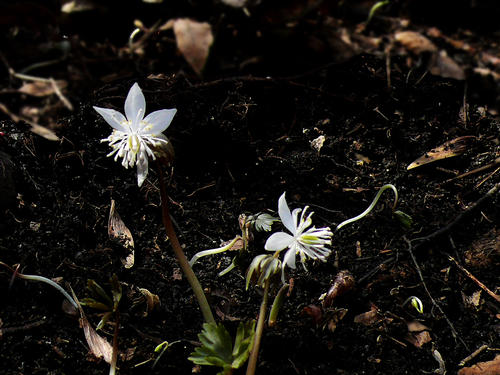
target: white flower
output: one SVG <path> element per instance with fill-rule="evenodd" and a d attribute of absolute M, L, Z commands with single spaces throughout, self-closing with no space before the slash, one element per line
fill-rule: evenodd
<path fill-rule="evenodd" d="M 137 163 L 137 176 L 139 188 L 142 185 L 148 173 L 148 156 L 155 160 L 154 148 L 162 144 L 167 144 L 168 140 L 162 133 L 170 124 L 176 112 L 176 109 L 164 109 L 155 111 L 144 117 L 146 108 L 145 98 L 138 84 L 136 82 L 130 89 L 125 102 L 125 116 L 116 110 L 97 107 L 93 107 L 114 130 L 108 138 L 101 140 L 101 142 L 108 142 L 113 149 L 107 156 L 114 156 L 115 161 L 123 157 L 122 164 L 125 168 L 132 167 Z"/>
<path fill-rule="evenodd" d="M 279 251 L 288 248 L 283 260 L 283 272 L 286 265 L 295 270 L 296 255 L 300 254 L 300 259 L 305 269 L 305 261 L 309 258 L 325 261 L 332 251 L 324 245 L 331 245 L 331 238 L 333 234 L 329 227 L 319 228 L 311 227 L 312 222 L 311 218 L 313 211 L 306 216 L 307 206 L 303 209 L 294 209 L 291 214 L 285 198 L 284 192 L 279 199 L 278 212 L 284 226 L 290 231 L 291 235 L 284 232 L 278 232 L 271 235 L 266 242 L 265 249 L 269 251 Z M 297 216 L 302 212 L 299 220 Z M 282 280 L 284 280 L 284 274 L 282 274 Z"/>

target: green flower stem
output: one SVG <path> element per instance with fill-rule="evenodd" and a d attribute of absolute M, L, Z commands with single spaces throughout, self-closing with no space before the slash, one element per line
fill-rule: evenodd
<path fill-rule="evenodd" d="M 370 213 L 373 209 L 377 203 L 382 193 L 389 188 L 393 190 L 395 197 L 393 205 L 393 212 L 396 207 L 398 200 L 398 194 L 397 190 L 395 186 L 391 184 L 387 184 L 383 186 L 382 186 L 378 192 L 374 199 L 368 208 L 363 212 L 355 217 L 348 219 L 341 223 L 336 227 L 336 231 L 337 231 L 342 227 L 348 224 L 352 223 L 361 219 Z"/>
<path fill-rule="evenodd" d="M 202 287 L 198 279 L 194 273 L 183 251 L 176 234 L 170 217 L 168 205 L 168 200 L 165 183 L 164 184 L 163 172 L 160 165 L 158 166 L 160 191 L 161 198 L 162 216 L 165 229 L 175 255 L 180 266 L 194 293 L 196 297 L 205 321 L 208 323 L 215 323 L 215 320 L 208 302 Z"/>
<path fill-rule="evenodd" d="M 254 375 L 256 370 L 257 364 L 258 354 L 263 331 L 264 325 L 266 318 L 266 314 L 268 302 L 268 298 L 270 282 L 269 277 L 265 282 L 264 288 L 264 292 L 262 302 L 260 308 L 254 340 L 253 347 L 249 359 L 247 367 L 246 375 Z"/>

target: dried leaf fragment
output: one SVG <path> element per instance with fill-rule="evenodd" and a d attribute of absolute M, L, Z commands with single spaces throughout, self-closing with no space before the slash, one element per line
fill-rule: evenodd
<path fill-rule="evenodd" d="M 425 344 L 431 341 L 432 341 L 432 339 L 428 331 L 421 331 L 423 332 L 415 333 L 408 333 L 407 337 L 405 338 L 407 342 L 408 342 L 414 345 L 415 347 L 420 348 Z"/>
<path fill-rule="evenodd" d="M 147 306 L 147 310 L 145 314 L 145 316 L 146 316 L 153 311 L 156 307 L 160 305 L 160 300 L 158 296 L 158 295 L 152 293 L 148 290 L 144 288 L 138 288 L 141 293 L 145 298 Z"/>
<path fill-rule="evenodd" d="M 433 53 L 437 51 L 437 47 L 427 38 L 421 34 L 417 32 L 411 31 L 401 31 L 395 33 L 395 41 L 402 45 L 406 50 L 413 53 L 418 55 L 425 52 L 429 52 Z"/>
<path fill-rule="evenodd" d="M 354 323 L 362 324 L 366 326 L 374 325 L 375 324 L 379 322 L 383 319 L 383 317 L 380 313 L 378 307 L 372 304 L 370 310 L 370 311 L 356 315 L 354 318 Z"/>
<path fill-rule="evenodd" d="M 325 141 L 325 136 L 323 135 L 321 135 L 319 136 L 310 142 L 312 148 L 316 150 L 319 153 Z"/>
<path fill-rule="evenodd" d="M 500 353 L 493 360 L 485 362 L 480 362 L 470 367 L 466 367 L 458 371 L 458 375 L 491 375 L 500 374 Z"/>
<path fill-rule="evenodd" d="M 54 86 L 51 81 L 33 81 L 35 82 L 24 83 L 18 90 L 18 92 L 38 97 L 42 97 L 51 95 L 56 93 Z M 61 89 L 65 88 L 67 86 L 67 82 L 63 80 L 54 81 L 58 88 Z"/>
<path fill-rule="evenodd" d="M 99 358 L 103 358 L 107 363 L 111 363 L 112 355 L 112 345 L 105 339 L 98 334 L 90 324 L 84 315 L 82 314 L 80 321 L 81 326 L 83 329 L 86 340 L 93 355 Z"/>
<path fill-rule="evenodd" d="M 435 161 L 460 155 L 466 151 L 469 144 L 472 140 L 476 138 L 475 136 L 462 136 L 446 142 L 438 147 L 431 150 L 427 152 L 422 156 L 418 158 L 409 165 L 408 164 L 407 171 Z"/>
<path fill-rule="evenodd" d="M 129 268 L 133 267 L 135 258 L 134 253 L 134 241 L 131 233 L 122 220 L 115 208 L 115 201 L 111 199 L 111 204 L 108 222 L 108 234 L 111 240 L 115 241 L 122 245 L 128 253 L 125 258 L 122 258 L 122 262 L 125 268 Z"/>
<path fill-rule="evenodd" d="M 186 60 L 197 74 L 200 76 L 208 57 L 209 50 L 214 40 L 210 24 L 205 22 L 201 23 L 187 18 L 175 19 L 173 23 L 173 28 L 176 39 L 177 46 Z"/>

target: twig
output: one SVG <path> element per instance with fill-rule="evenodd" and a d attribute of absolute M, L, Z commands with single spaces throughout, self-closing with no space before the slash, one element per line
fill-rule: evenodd
<path fill-rule="evenodd" d="M 437 230 L 426 236 L 417 238 L 411 240 L 411 242 L 418 242 L 413 248 L 415 250 L 424 244 L 434 239 L 447 233 L 452 230 L 455 226 L 480 206 L 486 201 L 492 197 L 499 191 L 500 187 L 500 183 L 496 183 L 487 193 L 472 204 L 464 211 L 459 214 L 455 219 L 445 226 Z"/>
<path fill-rule="evenodd" d="M 484 344 L 476 350 L 471 354 L 462 360 L 458 365 L 459 367 L 463 366 L 469 361 L 476 357 L 479 354 L 486 349 L 488 349 L 488 345 Z"/>
<path fill-rule="evenodd" d="M 466 269 L 457 262 L 457 260 L 448 254 L 446 254 L 446 255 L 450 261 L 454 262 L 454 264 L 472 280 L 482 289 L 498 302 L 500 303 L 500 296 L 496 294 L 493 292 L 480 281 L 472 274 Z"/>
<path fill-rule="evenodd" d="M 0 328 L 0 339 L 4 334 L 8 333 L 12 333 L 20 331 L 26 331 L 40 326 L 46 323 L 46 318 L 43 318 L 43 319 L 29 323 L 27 323 L 21 326 Z"/>
<path fill-rule="evenodd" d="M 435 300 L 432 296 L 426 284 L 420 267 L 414 255 L 412 248 L 412 244 L 410 240 L 403 238 L 407 243 L 408 247 L 408 251 L 412 259 L 420 279 L 425 290 L 429 298 L 435 307 L 437 308 L 444 318 L 449 326 L 451 331 L 454 338 L 459 340 L 466 349 L 469 350 L 468 346 L 460 336 L 459 336 L 452 323 L 444 312 L 439 304 Z"/>
<path fill-rule="evenodd" d="M 443 184 L 445 184 L 471 175 L 482 172 L 496 166 L 500 164 L 500 157 L 496 158 L 493 162 L 483 166 L 456 176 L 445 181 Z"/>

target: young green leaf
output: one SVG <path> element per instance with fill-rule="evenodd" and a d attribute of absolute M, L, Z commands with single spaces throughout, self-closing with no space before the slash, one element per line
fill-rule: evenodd
<path fill-rule="evenodd" d="M 204 323 L 202 332 L 197 336 L 203 345 L 195 349 L 195 350 L 188 359 L 196 364 L 221 367 L 222 371 L 217 375 L 228 375 L 241 366 L 247 359 L 252 346 L 255 326 L 255 321 L 245 323 L 241 322 L 237 330 L 235 343 L 233 348 L 230 335 L 222 324 L 210 323 Z"/>

